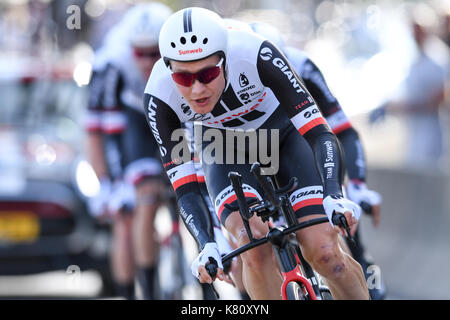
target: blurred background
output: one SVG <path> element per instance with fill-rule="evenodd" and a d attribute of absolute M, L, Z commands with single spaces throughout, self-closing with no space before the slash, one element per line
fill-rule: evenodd
<path fill-rule="evenodd" d="M 450 277 L 445 272 L 450 266 L 450 178 L 449 146 L 450 104 L 448 98 L 450 27 L 450 1 L 337 0 L 333 1 L 303 0 L 240 0 L 192 1 L 174 0 L 162 2 L 176 10 L 189 6 L 207 7 L 226 17 L 248 22 L 266 21 L 280 29 L 286 43 L 305 51 L 322 71 L 329 85 L 363 141 L 368 163 L 368 185 L 383 196 L 380 226 L 373 228 L 370 217 L 363 216 L 361 224 L 363 243 L 381 269 L 390 299 L 450 299 Z M 86 159 L 83 119 L 87 108 L 87 86 L 90 80 L 94 51 L 99 48 L 104 35 L 136 1 L 100 0 L 0 0 L 0 185 L 0 295 L 5 298 L 19 296 L 83 297 L 108 296 L 109 270 L 108 264 L 109 232 L 91 217 L 85 201 L 98 191 L 98 183 Z M 236 298 L 234 290 L 221 283 L 222 298 Z M 192 241 L 184 230 L 186 242 Z M 190 297 L 196 298 L 195 289 Z"/>

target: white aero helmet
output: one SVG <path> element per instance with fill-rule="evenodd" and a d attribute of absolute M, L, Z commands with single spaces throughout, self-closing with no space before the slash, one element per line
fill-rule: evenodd
<path fill-rule="evenodd" d="M 203 8 L 195 7 L 191 7 L 179 11 L 170 16 L 164 24 L 161 30 L 159 40 L 159 46 L 161 54 L 167 66 L 170 60 L 183 61 L 193 61 L 209 57 L 214 54 L 218 54 L 225 57 L 227 50 L 227 30 L 221 17 L 214 12 Z"/>
<path fill-rule="evenodd" d="M 261 22 L 254 22 L 256 23 L 251 23 L 250 26 L 253 30 L 256 33 L 260 35 L 274 44 L 281 50 L 284 50 L 284 41 L 279 30 L 273 26 L 269 24 Z"/>
<path fill-rule="evenodd" d="M 173 12 L 169 7 L 161 3 L 153 2 L 151 3 L 144 3 L 136 5 L 127 11 L 121 21 L 121 26 L 127 30 L 130 45 L 134 47 L 150 47 L 158 45 L 159 34 L 162 26 L 167 19 Z"/>

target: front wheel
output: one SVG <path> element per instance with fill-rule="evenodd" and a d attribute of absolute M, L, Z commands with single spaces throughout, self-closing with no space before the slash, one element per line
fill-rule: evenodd
<path fill-rule="evenodd" d="M 286 292 L 287 300 L 306 300 L 306 298 L 303 289 L 302 291 L 302 287 L 299 283 L 291 281 L 291 282 L 288 283 L 286 287 Z"/>
<path fill-rule="evenodd" d="M 328 288 L 327 288 L 322 289 L 321 287 L 320 291 L 322 300 L 334 300 L 332 295 Z"/>

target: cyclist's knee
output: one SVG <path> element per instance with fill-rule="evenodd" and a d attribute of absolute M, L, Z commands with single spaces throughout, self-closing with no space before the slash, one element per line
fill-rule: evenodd
<path fill-rule="evenodd" d="M 147 178 L 135 185 L 136 192 L 138 195 L 141 194 L 157 193 L 161 191 L 162 187 L 161 186 L 161 182 L 157 179 L 149 178 Z"/>
<path fill-rule="evenodd" d="M 241 255 L 242 261 L 245 265 L 253 270 L 262 268 L 264 264 L 270 261 L 272 252 L 271 249 L 268 245 L 263 245 L 255 248 L 246 252 Z M 244 227 L 241 228 L 239 235 L 237 239 L 238 246 L 242 246 L 250 242 L 250 239 Z M 267 232 L 264 228 L 252 226 L 251 229 L 253 238 L 258 239 L 263 238 Z"/>
<path fill-rule="evenodd" d="M 136 206 L 157 206 L 160 204 L 163 187 L 160 181 L 155 179 L 146 179 L 135 186 L 136 192 Z"/>
<path fill-rule="evenodd" d="M 304 255 L 307 260 L 318 273 L 327 278 L 338 278 L 346 273 L 348 268 L 348 264 L 344 255 L 340 249 L 335 241 L 330 240 L 315 244 L 304 251 Z"/>
<path fill-rule="evenodd" d="M 123 216 L 119 214 L 118 213 L 114 221 L 113 230 L 113 236 L 117 239 L 125 239 L 129 237 L 131 233 L 132 226 L 132 222 L 131 217 L 125 216 Z"/>

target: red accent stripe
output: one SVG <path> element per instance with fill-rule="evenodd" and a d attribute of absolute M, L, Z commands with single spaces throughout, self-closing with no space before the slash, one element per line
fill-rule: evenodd
<path fill-rule="evenodd" d="M 102 130 L 100 125 L 88 125 L 84 128 L 86 128 L 87 132 L 92 133 L 100 133 Z"/>
<path fill-rule="evenodd" d="M 357 179 L 350 179 L 351 182 L 355 184 L 364 184 L 365 182 L 363 180 Z"/>
<path fill-rule="evenodd" d="M 287 300 L 287 295 L 286 290 L 288 283 L 292 281 L 297 282 L 303 284 L 307 291 L 312 301 L 313 300 L 317 300 L 317 296 L 316 296 L 311 284 L 302 274 L 299 267 L 298 266 L 292 270 L 285 272 L 282 273 L 283 279 L 283 281 L 281 289 L 282 298 L 283 300 Z"/>
<path fill-rule="evenodd" d="M 31 212 L 42 218 L 63 218 L 72 216 L 72 212 L 67 208 L 55 203 L 47 202 L 29 201 L 31 202 L 0 202 L 0 215 L 6 214 L 10 214 L 18 212 Z"/>
<path fill-rule="evenodd" d="M 201 183 L 205 183 L 205 177 L 203 176 L 197 176 L 197 182 Z"/>
<path fill-rule="evenodd" d="M 103 105 L 102 107 L 102 111 L 107 112 L 123 112 L 123 108 L 122 108 L 119 106 L 109 106 Z"/>
<path fill-rule="evenodd" d="M 147 178 L 152 177 L 157 177 L 160 175 L 158 174 L 152 174 L 148 172 L 146 173 L 140 174 L 132 178 L 132 184 L 135 186 L 139 184 L 144 180 Z"/>
<path fill-rule="evenodd" d="M 221 215 L 224 209 L 225 204 L 229 204 L 236 200 L 237 200 L 237 198 L 236 194 L 234 194 L 231 196 L 223 202 L 219 208 L 218 213 L 218 217 L 220 222 L 221 220 Z M 258 198 L 256 194 L 249 192 L 244 192 L 244 196 L 250 198 Z"/>
<path fill-rule="evenodd" d="M 349 123 L 351 122 L 347 122 L 337 127 L 332 130 L 334 134 L 337 134 L 343 131 L 352 127 L 353 126 Z"/>
<path fill-rule="evenodd" d="M 302 208 L 307 206 L 318 205 L 322 205 L 323 203 L 323 199 L 321 198 L 314 198 L 305 200 L 299 202 L 293 206 L 294 211 L 296 211 Z"/>
<path fill-rule="evenodd" d="M 197 175 L 195 174 L 191 174 L 191 175 L 184 177 L 178 180 L 177 180 L 172 184 L 175 191 L 180 187 L 185 184 L 193 182 L 197 182 Z"/>
<path fill-rule="evenodd" d="M 115 134 L 123 132 L 125 129 L 126 128 L 122 126 L 122 127 L 103 128 L 102 129 L 103 132 L 107 134 Z"/>
<path fill-rule="evenodd" d="M 309 122 L 303 126 L 297 131 L 301 132 L 299 133 L 303 135 L 310 130 L 315 127 L 322 124 L 326 125 L 325 119 L 322 117 L 318 118 L 317 118 Z"/>

